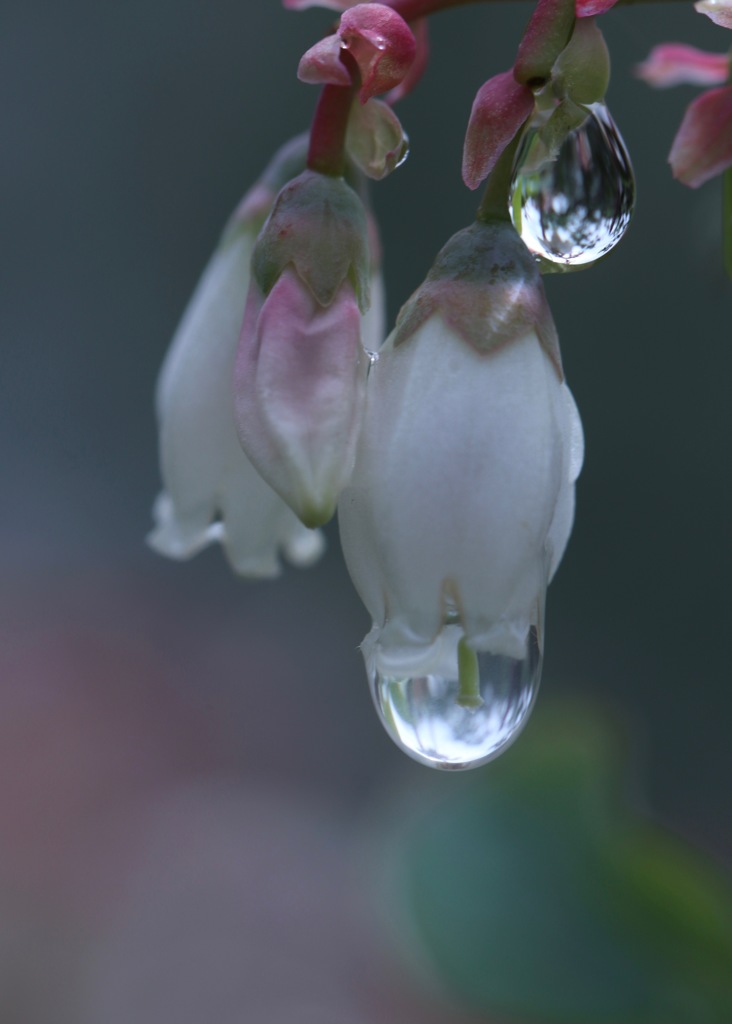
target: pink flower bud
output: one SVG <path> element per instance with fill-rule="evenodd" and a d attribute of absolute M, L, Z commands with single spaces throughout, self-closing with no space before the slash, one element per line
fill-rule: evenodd
<path fill-rule="evenodd" d="M 495 75 L 480 88 L 473 103 L 464 146 L 462 177 L 465 183 L 470 189 L 476 189 L 491 172 L 502 153 L 534 109 L 534 98 L 532 89 L 515 81 L 512 71 Z"/>
<path fill-rule="evenodd" d="M 308 84 L 330 84 L 344 86 L 351 86 L 351 77 L 345 65 L 341 60 L 342 47 L 340 38 L 334 34 L 319 40 L 316 44 L 306 51 L 300 60 L 297 73 L 300 80 Z"/>
<path fill-rule="evenodd" d="M 345 11 L 341 19 L 337 33 L 326 37 L 307 50 L 301 59 L 298 69 L 298 78 L 310 84 L 331 84 L 345 86 L 351 85 L 351 75 L 342 57 L 345 50 L 357 65 L 361 83 L 359 97 L 362 103 L 377 95 L 396 88 L 403 82 L 413 63 L 417 49 L 415 37 L 404 19 L 390 8 L 380 3 L 363 3 Z"/>
<path fill-rule="evenodd" d="M 732 166 L 732 85 L 705 92 L 695 100 L 688 107 L 673 143 L 669 158 L 674 177 L 690 187 L 695 188 Z"/>
<path fill-rule="evenodd" d="M 416 54 L 416 42 L 413 33 L 402 17 L 386 5 L 377 3 L 362 3 L 346 11 L 341 18 L 338 34 L 343 46 L 350 54 L 358 66 L 361 78 L 360 98 L 362 103 L 399 85 L 408 73 Z"/>
<path fill-rule="evenodd" d="M 266 297 L 256 283 L 251 285 L 235 367 L 235 414 L 240 440 L 249 458 L 270 485 L 308 526 L 322 525 L 332 516 L 340 491 L 351 473 L 362 414 L 369 361 L 361 343 L 361 315 L 352 283 L 345 278 L 330 305 L 321 305 L 291 265 L 283 272 Z"/>
<path fill-rule="evenodd" d="M 726 81 L 730 74 L 729 59 L 727 55 L 706 52 L 684 44 L 668 43 L 654 47 L 645 61 L 636 67 L 636 75 L 651 85 L 658 88 L 672 87 L 679 84 L 710 85 L 719 85 Z"/>
<path fill-rule="evenodd" d="M 363 105 L 355 101 L 350 112 L 346 137 L 346 150 L 353 163 L 368 177 L 374 180 L 380 180 L 387 176 L 405 161 L 409 150 L 408 139 L 397 116 L 389 105 L 380 100 L 372 99 Z"/>

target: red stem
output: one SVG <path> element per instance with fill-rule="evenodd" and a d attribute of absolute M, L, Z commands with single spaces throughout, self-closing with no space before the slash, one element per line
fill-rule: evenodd
<path fill-rule="evenodd" d="M 345 169 L 345 159 L 344 146 L 348 118 L 356 88 L 353 83 L 350 87 L 329 84 L 324 86 L 321 92 L 313 119 L 310 135 L 310 143 L 307 162 L 309 168 L 324 174 L 341 175 Z"/>

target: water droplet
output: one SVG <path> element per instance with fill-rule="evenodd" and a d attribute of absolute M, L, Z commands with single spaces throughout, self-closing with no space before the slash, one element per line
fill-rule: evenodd
<path fill-rule="evenodd" d="M 369 365 L 369 368 L 378 362 L 379 358 L 379 352 L 368 349 L 364 349 L 365 353 L 367 357 Z"/>
<path fill-rule="evenodd" d="M 635 201 L 635 185 L 630 158 L 620 134 L 605 105 L 596 102 L 588 107 L 589 115 L 583 124 L 567 136 L 555 159 L 551 159 L 539 135 L 542 122 L 530 125 L 519 148 L 512 187 L 511 214 L 514 225 L 529 249 L 543 261 L 567 267 L 588 266 L 607 253 L 620 241 L 628 227 Z"/>
<path fill-rule="evenodd" d="M 539 686 L 542 658 L 537 629 L 531 627 L 525 658 L 519 660 L 487 653 L 467 652 L 478 672 L 466 682 L 462 654 L 460 672 L 456 670 L 453 678 L 435 675 L 407 678 L 390 677 L 374 672 L 371 683 L 373 697 L 382 722 L 392 739 L 408 754 L 416 760 L 431 767 L 448 770 L 460 770 L 480 766 L 498 756 L 517 736 L 527 720 Z"/>
<path fill-rule="evenodd" d="M 395 152 L 393 163 L 390 165 L 392 170 L 396 169 L 402 166 L 408 158 L 410 151 L 409 137 L 404 132 L 402 140 L 399 150 Z"/>

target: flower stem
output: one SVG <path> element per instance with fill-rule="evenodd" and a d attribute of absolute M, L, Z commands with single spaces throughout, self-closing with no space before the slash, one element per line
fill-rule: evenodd
<path fill-rule="evenodd" d="M 486 187 L 477 214 L 477 220 L 481 222 L 510 221 L 509 205 L 510 193 L 515 156 L 524 131 L 521 127 L 513 139 L 502 153 L 487 180 Z"/>
<path fill-rule="evenodd" d="M 343 174 L 345 169 L 345 137 L 349 114 L 357 86 L 354 80 L 350 86 L 325 85 L 321 92 L 311 127 L 307 167 L 324 174 L 339 176 Z"/>
<path fill-rule="evenodd" d="M 467 645 L 464 635 L 458 642 L 458 681 L 459 689 L 456 703 L 460 706 L 466 708 L 478 708 L 484 703 L 480 693 L 480 679 L 477 653 Z"/>

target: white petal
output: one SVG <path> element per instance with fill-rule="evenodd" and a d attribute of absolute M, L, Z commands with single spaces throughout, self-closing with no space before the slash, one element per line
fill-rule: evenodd
<path fill-rule="evenodd" d="M 537 625 L 549 570 L 546 546 L 560 497 L 568 488 L 572 426 L 566 389 L 533 332 L 489 354 L 479 354 L 433 317 L 407 342 L 394 350 L 388 342 L 369 379 L 366 414 L 353 477 L 339 505 L 343 549 L 354 583 L 377 625 L 383 627 L 379 643 L 395 651 L 434 644 L 449 614 L 457 615 L 473 648 L 522 658 L 530 625 Z"/>
<path fill-rule="evenodd" d="M 213 541 L 221 541 L 234 568 L 247 576 L 275 576 L 279 571 L 278 549 L 282 546 L 298 565 L 312 561 L 322 549 L 322 537 L 305 530 L 286 505 L 261 478 L 239 446 L 233 418 L 233 365 L 247 292 L 253 234 L 244 229 L 219 248 L 208 265 L 184 315 L 160 373 L 156 397 L 160 426 L 160 457 L 164 489 L 154 507 L 155 528 L 147 539 L 157 551 L 174 558 L 188 558 Z"/>
<path fill-rule="evenodd" d="M 377 353 L 382 346 L 386 335 L 386 299 L 383 278 L 380 272 L 372 274 L 370 286 L 370 307 L 362 319 L 361 326 L 361 339 L 364 349 L 371 353 Z"/>

